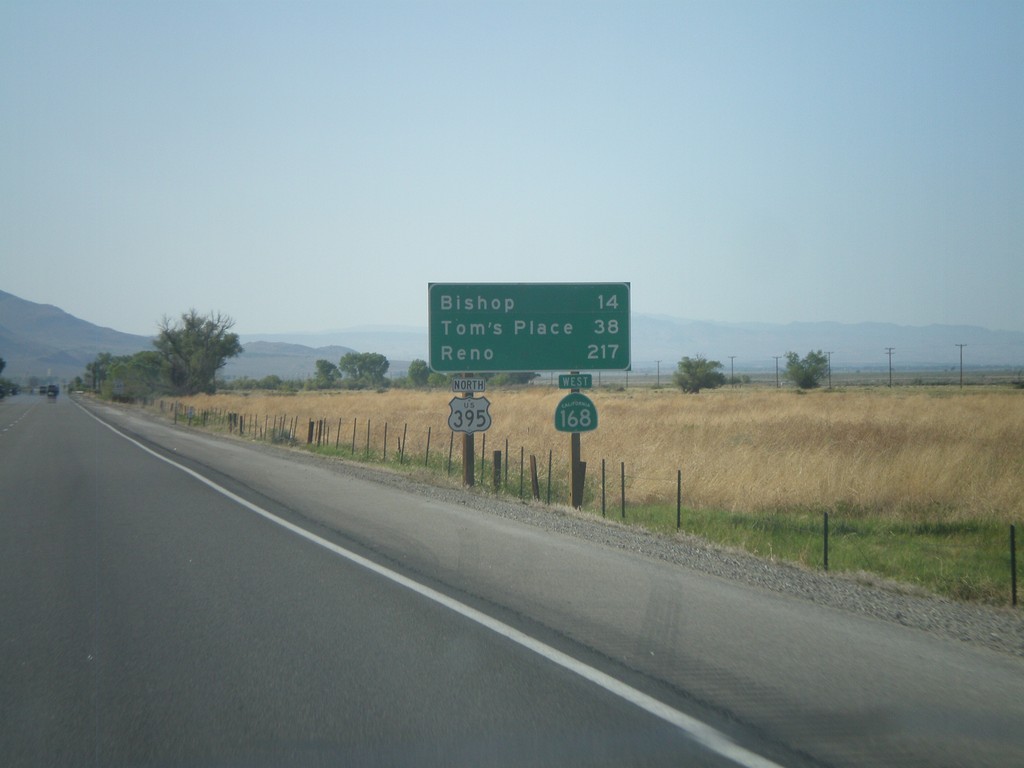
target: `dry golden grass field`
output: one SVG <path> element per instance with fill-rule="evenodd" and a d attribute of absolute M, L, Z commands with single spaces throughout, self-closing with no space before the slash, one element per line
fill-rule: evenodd
<path fill-rule="evenodd" d="M 1024 519 L 1024 391 L 991 387 L 965 389 L 908 387 L 808 392 L 724 389 L 688 396 L 675 389 L 590 390 L 599 414 L 599 429 L 582 434 L 582 459 L 588 463 L 588 487 L 592 498 L 602 459 L 606 461 L 610 494 L 619 492 L 620 461 L 625 463 L 629 504 L 675 504 L 677 471 L 682 471 L 684 504 L 689 508 L 751 513 L 791 510 L 841 510 L 846 517 L 866 516 L 945 524 L 970 520 L 1013 523 Z M 450 434 L 447 424 L 449 391 L 395 390 L 378 393 L 362 391 L 200 396 L 180 401 L 196 410 L 240 413 L 257 435 L 277 423 L 296 423 L 299 443 L 305 443 L 308 421 L 323 420 L 330 428 L 328 443 L 363 454 L 369 426 L 371 452 L 380 457 L 386 423 L 389 455 L 396 457 L 401 436 L 406 433 L 405 456 L 423 456 L 431 432 L 431 455 L 447 454 Z M 546 386 L 488 391 L 493 422 L 488 433 L 476 435 L 477 454 L 489 460 L 493 450 L 508 448 L 508 460 L 518 474 L 520 452 L 536 455 L 544 470 L 551 450 L 555 477 L 568 474 L 569 436 L 554 429 L 554 410 L 564 392 Z M 461 442 L 455 439 L 456 462 Z"/>

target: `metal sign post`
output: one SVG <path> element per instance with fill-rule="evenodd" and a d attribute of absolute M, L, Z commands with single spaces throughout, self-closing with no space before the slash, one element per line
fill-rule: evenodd
<path fill-rule="evenodd" d="M 472 487 L 475 483 L 475 443 L 474 432 L 463 432 L 463 448 L 462 452 L 463 458 L 463 486 Z M 473 393 L 466 393 L 463 397 L 468 400 L 473 398 Z"/>
<path fill-rule="evenodd" d="M 581 509 L 583 504 L 583 490 L 585 482 L 586 464 L 581 461 L 581 454 L 580 433 L 575 432 L 570 435 L 571 463 L 571 506 L 575 509 Z"/>

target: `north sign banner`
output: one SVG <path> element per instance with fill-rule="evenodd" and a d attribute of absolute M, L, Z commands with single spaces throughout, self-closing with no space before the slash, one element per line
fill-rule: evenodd
<path fill-rule="evenodd" d="M 452 379 L 451 384 L 451 390 L 456 393 L 475 392 L 473 393 L 486 391 L 486 380 L 482 378 L 457 377 Z"/>

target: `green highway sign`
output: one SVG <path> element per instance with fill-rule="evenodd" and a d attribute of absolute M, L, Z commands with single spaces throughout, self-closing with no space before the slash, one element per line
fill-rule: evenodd
<path fill-rule="evenodd" d="M 597 410 L 594 404 L 587 396 L 580 393 L 570 393 L 563 398 L 556 407 L 555 418 L 555 426 L 558 431 L 576 433 L 595 430 L 598 424 Z"/>
<path fill-rule="evenodd" d="M 429 365 L 432 370 L 445 373 L 472 372 L 598 370 L 630 370 L 630 283 L 617 283 L 431 283 L 428 287 Z"/>
<path fill-rule="evenodd" d="M 593 385 L 593 378 L 591 374 L 564 374 L 558 376 L 558 385 L 560 389 L 572 389 L 591 388 Z"/>

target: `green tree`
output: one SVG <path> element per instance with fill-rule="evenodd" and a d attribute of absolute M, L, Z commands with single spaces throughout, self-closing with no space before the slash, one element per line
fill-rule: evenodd
<path fill-rule="evenodd" d="M 163 362 L 157 351 L 144 351 L 131 355 L 112 357 L 108 365 L 108 374 L 101 389 L 105 396 L 110 397 L 113 393 L 114 382 L 120 382 L 118 396 L 132 400 L 149 396 L 160 389 L 162 384 Z"/>
<path fill-rule="evenodd" d="M 415 387 L 426 387 L 429 381 L 430 371 L 428 364 L 423 359 L 415 359 L 410 362 L 407 373 L 410 384 Z"/>
<path fill-rule="evenodd" d="M 313 381 L 315 388 L 320 389 L 328 389 L 335 385 L 340 374 L 337 366 L 329 361 L 324 359 L 319 359 L 315 361 L 316 370 Z"/>
<path fill-rule="evenodd" d="M 726 383 L 726 375 L 721 372 L 722 364 L 718 361 L 708 360 L 699 354 L 692 358 L 687 356 L 682 358 L 673 377 L 675 382 L 685 393 L 697 393 L 702 389 L 707 389 L 720 387 Z"/>
<path fill-rule="evenodd" d="M 429 387 L 436 388 L 443 388 L 448 386 L 451 381 L 451 376 L 447 374 L 439 372 L 430 372 L 427 383 Z"/>
<path fill-rule="evenodd" d="M 108 375 L 110 366 L 114 358 L 112 354 L 104 352 L 97 355 L 93 362 L 86 364 L 86 374 L 85 378 L 93 392 L 99 392 Z"/>
<path fill-rule="evenodd" d="M 387 385 L 386 374 L 390 364 L 384 355 L 377 353 L 358 353 L 352 352 L 345 355 L 340 359 L 338 367 L 345 376 L 349 385 L 354 388 L 379 388 Z"/>
<path fill-rule="evenodd" d="M 291 389 L 297 389 L 297 384 L 294 383 L 290 384 L 281 379 L 278 375 L 272 374 L 264 377 L 257 382 L 255 388 L 271 391 Z"/>
<path fill-rule="evenodd" d="M 272 374 L 259 379 L 248 377 L 239 377 L 219 383 L 218 388 L 236 391 L 259 390 L 296 392 L 303 388 L 310 389 L 309 382 L 297 379 L 284 381 L 277 375 Z"/>
<path fill-rule="evenodd" d="M 539 377 L 539 374 L 534 372 L 500 372 L 487 380 L 495 386 L 515 386 L 528 384 L 535 379 Z"/>
<path fill-rule="evenodd" d="M 227 360 L 240 354 L 242 350 L 238 335 L 230 332 L 234 324 L 233 320 L 220 314 L 201 316 L 193 309 L 181 315 L 180 322 L 174 324 L 166 317 L 161 321 L 159 334 L 153 343 L 163 362 L 165 380 L 172 393 L 188 395 L 200 393 L 213 393 L 216 388 L 216 373 L 226 364 Z"/>
<path fill-rule="evenodd" d="M 822 350 L 809 352 L 802 360 L 796 352 L 787 352 L 785 357 L 787 361 L 785 376 L 801 389 L 812 389 L 818 387 L 823 379 L 828 375 L 829 359 Z"/>

